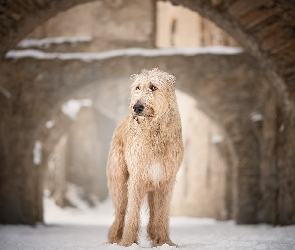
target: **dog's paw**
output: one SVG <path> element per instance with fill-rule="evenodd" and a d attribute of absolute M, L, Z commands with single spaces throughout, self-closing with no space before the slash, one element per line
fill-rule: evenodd
<path fill-rule="evenodd" d="M 122 240 L 117 244 L 121 246 L 129 247 L 134 244 L 134 245 L 138 245 L 138 241 L 134 240 L 136 241 L 124 240 L 125 239 Z"/>
<path fill-rule="evenodd" d="M 164 240 L 156 239 L 158 240 L 153 240 L 152 245 L 152 247 L 154 247 L 166 245 L 168 248 L 168 246 L 172 246 L 177 248 L 178 246 L 178 245 L 174 243 L 170 240 Z"/>
<path fill-rule="evenodd" d="M 114 238 L 109 238 L 107 243 L 110 244 L 118 243 L 117 244 L 121 241 L 121 238 L 113 237 Z"/>

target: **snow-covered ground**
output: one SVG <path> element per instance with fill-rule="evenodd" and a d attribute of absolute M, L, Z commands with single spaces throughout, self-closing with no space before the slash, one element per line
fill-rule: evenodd
<path fill-rule="evenodd" d="M 109 199 L 93 208 L 90 208 L 76 196 L 72 186 L 69 190 L 69 194 L 77 208 L 70 208 L 62 209 L 56 206 L 52 199 L 46 196 L 44 200 L 45 212 L 45 219 L 46 225 L 39 224 L 35 227 L 26 226 L 0 225 L 0 250 L 55 250 L 59 249 L 66 250 L 100 250 L 104 249 L 109 250 L 126 249 L 115 244 L 106 244 L 108 230 L 113 220 L 112 216 L 113 212 L 111 201 Z M 171 217 L 171 237 L 173 241 L 179 245 L 179 249 L 187 250 L 190 249 L 210 249 L 219 250 L 228 249 L 237 250 L 256 249 L 260 250 L 265 249 L 295 249 L 295 226 L 273 227 L 269 225 L 235 225 L 233 221 L 223 222 L 218 222 L 212 219 L 206 219 L 183 217 Z M 143 223 L 140 245 L 133 245 L 127 249 L 133 250 L 140 249 L 151 249 L 146 239 L 145 228 L 147 216 L 143 211 Z M 167 250 L 176 248 L 164 245 L 156 249 Z"/>

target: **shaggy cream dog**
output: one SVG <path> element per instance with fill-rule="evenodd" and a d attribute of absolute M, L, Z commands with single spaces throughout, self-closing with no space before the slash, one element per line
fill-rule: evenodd
<path fill-rule="evenodd" d="M 109 243 L 117 243 L 123 246 L 129 246 L 138 242 L 138 236 L 140 224 L 140 210 L 143 199 L 147 194 L 150 212 L 150 216 L 147 231 L 153 247 L 165 244 L 174 245 L 169 236 L 169 207 L 176 175 L 182 161 L 183 151 L 181 124 L 175 93 L 175 77 L 157 69 L 149 70 L 142 70 L 141 74 L 132 76 L 130 114 L 116 129 L 113 136 L 108 162 L 107 172 L 109 189 L 115 210 L 115 219 L 108 235 Z"/>

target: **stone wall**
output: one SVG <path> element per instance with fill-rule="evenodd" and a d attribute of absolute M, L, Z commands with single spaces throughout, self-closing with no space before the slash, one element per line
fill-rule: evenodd
<path fill-rule="evenodd" d="M 161 48 L 174 46 L 179 47 L 220 46 L 239 46 L 235 40 L 209 20 L 186 8 L 179 6 L 173 6 L 170 2 L 135 1 L 131 2 L 128 6 L 124 5 L 124 1 L 120 1 L 114 2 L 108 1 L 106 2 L 96 2 L 81 5 L 59 14 L 45 23 L 39 26 L 20 43 L 20 49 L 25 46 L 29 46 L 28 41 L 31 39 L 36 40 L 36 44 L 31 43 L 31 48 L 37 48 L 46 51 L 60 51 L 71 52 L 69 51 L 86 52 L 101 51 L 124 47 L 143 47 L 150 48 L 155 46 Z M 68 42 L 60 43 L 55 38 L 68 38 Z M 41 45 L 42 39 L 48 39 Z M 37 46 L 38 40 L 41 40 Z M 76 39 L 78 42 L 72 42 Z"/>
<path fill-rule="evenodd" d="M 294 18 L 293 19 L 294 7 L 293 0 L 283 1 L 256 1 L 252 0 L 246 4 L 243 0 L 223 1 L 210 1 L 204 0 L 198 1 L 188 0 L 184 1 L 180 0 L 170 0 L 175 5 L 182 5 L 210 19 L 231 35 L 254 56 L 260 61 L 261 65 L 265 66 L 272 79 L 272 84 L 276 89 L 279 94 L 279 98 L 284 106 L 284 109 L 292 109 L 294 113 L 294 79 L 295 75 L 294 66 L 294 57 L 290 55 L 290 51 L 294 51 L 295 45 L 294 41 L 295 33 L 292 25 Z M 92 0 L 26 0 L 19 4 L 19 2 L 11 1 L 3 3 L 1 10 L 1 25 L 0 29 L 1 35 L 0 53 L 2 58 L 8 50 L 15 48 L 18 42 L 39 25 L 53 16 L 74 6 Z M 124 1 L 124 5 L 128 6 L 129 2 Z M 105 2 L 118 2 L 114 1 L 105 0 Z"/>
<path fill-rule="evenodd" d="M 80 5 L 62 13 L 52 18 L 45 23 L 39 26 L 31 33 L 25 39 L 47 39 L 48 43 L 42 46 L 32 45 L 31 48 L 34 47 L 47 51 L 82 52 L 96 52 L 127 47 L 142 47 L 149 48 L 154 47 L 155 27 L 155 4 L 152 0 L 142 1 L 139 0 L 128 2 L 122 0 L 118 1 L 96 1 L 91 3 Z M 80 42 L 68 42 L 58 43 L 58 40 L 49 44 L 50 38 L 53 42 L 55 38 L 64 38 L 76 39 L 80 38 Z"/>
<path fill-rule="evenodd" d="M 47 160 L 48 161 L 48 165 L 44 172 L 45 172 L 44 177 L 44 192 L 49 192 L 49 194 L 54 200 L 57 205 L 64 208 L 67 204 L 65 198 L 65 194 L 67 186 L 66 179 L 66 174 L 67 168 L 66 170 L 67 162 L 67 138 L 64 134 L 56 144 L 49 156 Z"/>

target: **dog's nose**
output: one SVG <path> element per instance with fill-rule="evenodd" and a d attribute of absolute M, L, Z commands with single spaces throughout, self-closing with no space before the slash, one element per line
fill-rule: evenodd
<path fill-rule="evenodd" d="M 144 106 L 141 104 L 135 104 L 133 107 L 135 113 L 139 114 L 144 110 Z"/>

